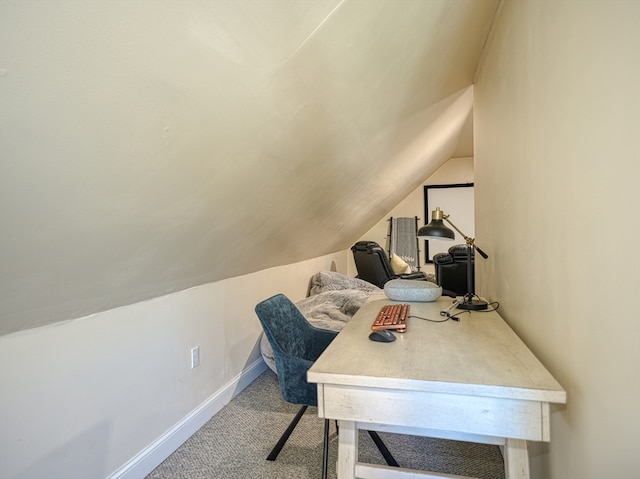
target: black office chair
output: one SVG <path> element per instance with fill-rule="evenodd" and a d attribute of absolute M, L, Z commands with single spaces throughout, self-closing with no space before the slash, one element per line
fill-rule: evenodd
<path fill-rule="evenodd" d="M 433 260 L 435 267 L 436 279 L 436 283 L 443 288 L 443 294 L 447 294 L 451 296 L 463 296 L 468 293 L 467 274 L 468 250 L 466 244 L 459 244 L 449 248 L 447 253 L 438 253 L 434 255 Z M 471 251 L 472 272 L 474 264 L 474 250 Z M 472 291 L 475 291 L 474 279 L 472 274 Z"/>
<path fill-rule="evenodd" d="M 337 334 L 337 332 L 318 328 L 311 325 L 292 302 L 285 295 L 279 294 L 259 303 L 255 308 L 256 313 L 273 350 L 281 393 L 285 401 L 302 406 L 266 459 L 271 461 L 275 460 L 304 413 L 308 406 L 317 406 L 317 384 L 307 382 L 307 371 Z M 329 419 L 324 420 L 324 433 L 322 475 L 323 479 L 327 477 L 329 435 Z M 380 450 L 389 465 L 398 467 L 398 464 L 382 442 L 377 433 L 370 431 L 370 435 Z"/>
<path fill-rule="evenodd" d="M 373 284 L 383 289 L 385 283 L 392 279 L 410 279 L 427 280 L 423 272 L 418 272 L 398 275 L 393 272 L 388 258 L 385 251 L 376 243 L 371 241 L 359 241 L 351 247 L 353 254 L 355 263 L 358 273 L 357 277 Z"/>

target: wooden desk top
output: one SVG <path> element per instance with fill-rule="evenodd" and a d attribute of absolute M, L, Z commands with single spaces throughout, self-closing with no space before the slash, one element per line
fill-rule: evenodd
<path fill-rule="evenodd" d="M 361 308 L 308 371 L 309 382 L 372 388 L 382 388 L 527 400 L 556 403 L 566 403 L 566 392 L 496 312 L 465 312 L 459 316 L 460 320 L 435 323 L 410 317 L 406 334 L 394 333 L 398 339 L 391 343 L 378 343 L 368 339 L 373 321 L 382 305 L 394 303 L 383 295 L 373 297 Z M 411 303 L 410 315 L 439 320 L 445 319 L 438 313 L 451 305 L 452 299 L 443 297 L 436 302 Z M 455 314 L 461 310 L 452 310 Z"/>

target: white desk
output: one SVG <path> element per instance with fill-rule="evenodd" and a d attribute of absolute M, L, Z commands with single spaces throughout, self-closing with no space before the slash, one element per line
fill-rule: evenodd
<path fill-rule="evenodd" d="M 372 322 L 382 306 L 392 302 L 384 296 L 376 296 L 361 308 L 309 370 L 308 381 L 318 384 L 318 411 L 320 417 L 338 420 L 340 425 L 337 471 L 338 479 L 366 478 L 370 479 L 454 477 L 455 476 L 421 474 L 417 471 L 358 463 L 358 429 L 365 429 L 503 445 L 506 478 L 529 478 L 527 441 L 550 441 L 549 403 L 566 403 L 565 391 L 496 312 L 462 313 L 460 322 L 433 323 L 414 318 L 409 319 L 407 333 L 396 333 L 397 339 L 391 343 L 377 343 L 368 339 Z M 439 312 L 451 305 L 451 298 L 441 298 L 433 303 L 411 303 L 411 315 L 440 320 Z"/>

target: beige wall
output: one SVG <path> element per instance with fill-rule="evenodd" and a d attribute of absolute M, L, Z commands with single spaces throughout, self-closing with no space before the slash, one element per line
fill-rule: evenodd
<path fill-rule="evenodd" d="M 531 447 L 533 478 L 628 478 L 640 471 L 638 435 L 639 372 L 638 314 L 629 300 L 640 292 L 640 256 L 633 253 L 640 240 L 637 215 L 639 166 L 639 1 L 566 2 L 506 2 L 477 80 L 475 114 L 476 235 L 491 259 L 478 265 L 479 292 L 502 303 L 500 311 L 569 392 L 568 406 L 553 408 L 551 444 Z M 0 337 L 0 381 L 3 390 L 0 405 L 0 477 L 63 476 L 69 478 L 105 477 L 126 463 L 204 403 L 215 400 L 249 366 L 260 360 L 257 345 L 260 328 L 252 310 L 254 303 L 280 290 L 296 300 L 304 296 L 309 276 L 320 269 L 348 270 L 349 251 L 217 282 L 64 323 Z M 189 349 L 200 345 L 202 366 L 189 370 Z M 594 232 L 594 226 L 607 223 L 615 231 L 607 236 Z M 612 236 L 622 246 L 612 247 Z"/>
<path fill-rule="evenodd" d="M 443 0 L 402 2 L 402 9 L 396 1 L 217 1 L 211 0 L 115 1 L 111 0 L 1 1 L 0 16 L 0 158 L 0 294 L 0 335 L 108 310 L 193 287 L 343 250 L 451 156 L 471 114 L 473 76 L 498 0 Z"/>
<path fill-rule="evenodd" d="M 310 260 L 208 284 L 75 320 L 6 335 L 0 337 L 0 381 L 2 388 L 0 407 L 0 478 L 62 477 L 84 479 L 114 477 L 134 478 L 166 456 L 243 386 L 239 376 L 251 368 L 259 368 L 260 358 L 258 341 L 261 330 L 252 308 L 257 302 L 277 292 L 284 292 L 294 301 L 305 297 L 309 279 L 316 271 L 333 269 L 345 273 L 353 260 L 350 250 Z M 448 161 L 428 180 L 428 184 L 471 181 L 473 172 L 472 158 L 456 158 Z M 421 185 L 389 214 L 422 216 L 423 203 Z M 201 366 L 190 370 L 190 348 L 200 346 Z M 385 225 L 388 214 L 379 222 Z"/>
<path fill-rule="evenodd" d="M 253 310 L 256 303 L 278 292 L 286 294 L 294 301 L 305 298 L 310 277 L 317 271 L 333 269 L 344 273 L 346 267 L 346 253 L 342 252 L 209 284 L 72 321 L 11 334 L 0 337 L 0 382 L 3 388 L 0 409 L 0 478 L 32 478 L 101 479 L 115 472 L 115 477 L 144 477 L 147 467 L 156 465 L 222 406 L 242 387 L 241 373 L 258 374 L 262 365 L 258 344 L 261 328 Z M 190 348 L 200 346 L 201 365 L 190 369 Z"/>
<path fill-rule="evenodd" d="M 640 243 L 638 207 L 640 203 L 640 2 L 506 1 L 497 23 L 476 80 L 474 112 L 475 138 L 476 234 L 491 259 L 478 264 L 478 291 L 492 300 L 500 301 L 500 312 L 569 393 L 567 406 L 553 407 L 551 444 L 530 446 L 533 479 L 633 478 L 640 472 L 640 344 L 640 319 L 634 303 L 640 289 L 640 256 L 635 251 Z"/>

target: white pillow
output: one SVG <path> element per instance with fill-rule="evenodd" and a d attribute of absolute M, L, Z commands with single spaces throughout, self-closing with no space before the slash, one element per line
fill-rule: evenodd
<path fill-rule="evenodd" d="M 400 257 L 392 253 L 390 261 L 391 267 L 393 271 L 396 275 L 404 274 L 408 274 L 412 272 L 410 266 Z"/>

